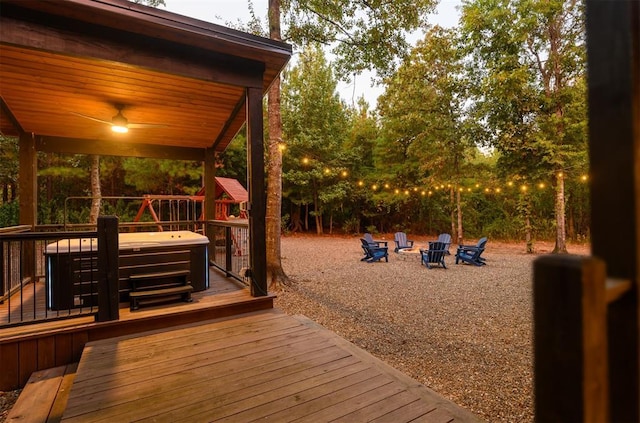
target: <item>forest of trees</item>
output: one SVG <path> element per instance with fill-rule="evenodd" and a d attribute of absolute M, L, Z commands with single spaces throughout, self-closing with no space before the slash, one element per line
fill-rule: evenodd
<path fill-rule="evenodd" d="M 582 4 L 574 1 L 465 0 L 458 28 L 426 27 L 424 37 L 403 56 L 401 49 L 385 60 L 398 58 L 397 66 L 379 73 L 386 90 L 374 109 L 361 98 L 354 104 L 346 104 L 335 91 L 345 63 L 329 61 L 324 45 L 303 36 L 295 59 L 282 75 L 280 107 L 282 132 L 277 145 L 282 161 L 281 230 L 320 233 L 404 232 L 431 235 L 448 231 L 457 239 L 485 237 L 513 240 L 555 239 L 558 252 L 564 250 L 564 237 L 578 242 L 589 238 L 584 31 Z M 139 196 L 145 194 L 194 194 L 202 185 L 203 163 L 101 156 L 99 163 L 101 196 Z M 40 153 L 38 167 L 38 223 L 62 223 L 65 198 L 91 195 L 90 173 L 92 157 Z M 17 224 L 17 140 L 0 136 L 0 227 Z M 216 163 L 216 175 L 237 178 L 246 187 L 246 142 L 242 132 Z M 119 206 L 104 202 L 102 213 L 117 213 L 124 221 L 132 219 L 140 205 L 122 202 Z M 75 222 L 89 222 L 89 202 L 73 208 L 66 219 Z"/>

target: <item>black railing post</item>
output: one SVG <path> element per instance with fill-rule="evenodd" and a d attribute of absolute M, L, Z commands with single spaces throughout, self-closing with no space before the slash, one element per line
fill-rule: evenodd
<path fill-rule="evenodd" d="M 98 313 L 96 317 L 97 321 L 119 320 L 119 294 L 118 290 L 119 278 L 119 255 L 118 232 L 118 218 L 115 216 L 104 216 L 98 218 L 97 227 L 98 251 Z"/>
<path fill-rule="evenodd" d="M 5 265 L 4 242 L 0 240 L 0 304 L 4 304 L 5 289 L 5 285 L 10 285 L 6 282 L 10 279 L 8 273 L 5 277 Z M 6 290 L 10 292 L 10 288 Z"/>
<path fill-rule="evenodd" d="M 232 270 L 232 264 L 233 244 L 231 226 L 224 226 L 225 236 L 225 268 L 226 276 L 228 277 Z"/>

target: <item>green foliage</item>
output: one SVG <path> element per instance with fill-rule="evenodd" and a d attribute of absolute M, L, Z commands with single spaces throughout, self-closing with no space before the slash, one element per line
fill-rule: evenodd
<path fill-rule="evenodd" d="M 165 1 L 163 0 L 130 0 L 135 3 L 142 4 L 152 7 L 166 6 Z"/>
<path fill-rule="evenodd" d="M 247 187 L 247 159 L 246 136 L 244 131 L 241 131 L 232 141 L 228 146 L 226 150 L 218 155 L 216 163 L 216 176 L 220 176 L 237 179 L 243 186 Z"/>
<path fill-rule="evenodd" d="M 331 47 L 331 53 L 336 56 L 335 68 L 337 75 L 341 77 L 366 70 L 376 69 L 381 76 L 389 75 L 395 67 L 396 59 L 405 55 L 409 46 L 405 38 L 405 34 L 424 26 L 427 14 L 433 11 L 436 2 L 432 0 L 354 1 L 346 1 L 330 2 L 318 0 L 282 0 L 283 28 L 287 28 L 284 39 L 299 45 L 306 45 L 310 43 L 317 43 Z"/>
<path fill-rule="evenodd" d="M 202 164 L 198 162 L 191 162 L 171 160 L 144 159 L 138 158 L 128 158 L 123 161 L 123 166 L 126 172 L 125 182 L 129 185 L 133 186 L 137 191 L 147 193 L 173 195 L 191 195 L 198 191 L 201 179 L 202 169 Z"/>
<path fill-rule="evenodd" d="M 283 83 L 282 98 L 282 114 L 284 137 L 287 152 L 283 159 L 283 196 L 299 205 L 314 204 L 314 216 L 322 216 L 328 207 L 334 208 L 347 198 L 350 192 L 350 185 L 341 181 L 354 156 L 353 152 L 344 149 L 347 133 L 347 115 L 343 104 L 336 93 L 337 83 L 321 49 L 317 46 L 311 46 L 302 52 L 298 66 L 292 69 Z"/>
<path fill-rule="evenodd" d="M 18 157 L 18 145 L 17 138 L 11 137 L 7 137 L 0 135 L 0 186 L 2 189 L 2 195 L 1 202 L 5 202 L 10 200 L 10 196 L 8 190 L 11 189 L 14 198 L 18 177 L 18 166 L 19 162 Z"/>
<path fill-rule="evenodd" d="M 582 3 L 568 0 L 465 0 L 463 4 L 461 22 L 471 60 L 467 70 L 472 80 L 475 119 L 486 144 L 493 145 L 501 154 L 497 164 L 503 174 L 518 175 L 523 178 L 549 177 L 556 173 L 579 169 L 585 174 L 587 163 L 584 12 Z M 565 218 L 563 207 L 555 210 L 555 220 L 561 224 Z M 556 185 L 558 193 L 562 193 L 562 185 Z M 556 240 L 562 244 L 562 237 Z"/>
<path fill-rule="evenodd" d="M 17 201 L 9 202 L 8 203 L 0 204 L 0 227 L 4 227 L 15 226 L 19 224 L 19 205 Z"/>

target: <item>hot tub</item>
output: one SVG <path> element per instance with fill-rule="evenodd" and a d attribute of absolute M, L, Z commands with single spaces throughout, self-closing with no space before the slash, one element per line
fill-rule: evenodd
<path fill-rule="evenodd" d="M 184 271 L 189 271 L 187 279 L 195 291 L 201 291 L 209 288 L 208 257 L 207 249 L 209 242 L 208 237 L 189 231 L 160 232 L 119 233 L 119 293 L 121 302 L 128 301 L 130 286 L 129 279 L 132 275 L 161 273 L 168 274 Z M 98 306 L 97 293 L 97 238 L 84 238 L 82 239 L 66 239 L 47 245 L 45 252 L 48 305 L 51 309 L 57 310 L 81 307 Z"/>

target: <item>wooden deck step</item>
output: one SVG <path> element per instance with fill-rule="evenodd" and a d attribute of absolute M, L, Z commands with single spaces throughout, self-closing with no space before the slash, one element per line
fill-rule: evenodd
<path fill-rule="evenodd" d="M 32 374 L 16 402 L 8 414 L 6 422 L 53 423 L 60 422 L 68 400 L 70 389 L 75 378 L 78 363 L 71 364 L 37 371 Z"/>

